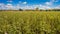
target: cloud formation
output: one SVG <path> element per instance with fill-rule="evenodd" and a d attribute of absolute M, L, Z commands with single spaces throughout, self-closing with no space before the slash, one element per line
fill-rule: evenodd
<path fill-rule="evenodd" d="M 46 2 L 45 4 L 50 6 L 50 5 L 54 4 L 51 2 Z"/>
<path fill-rule="evenodd" d="M 22 4 L 27 4 L 27 2 L 23 2 Z"/>
<path fill-rule="evenodd" d="M 50 6 L 54 4 L 54 3 L 60 1 L 58 0 L 50 0 L 50 1 L 45 3 L 45 4 Z"/>
<path fill-rule="evenodd" d="M 7 2 L 14 2 L 12 0 L 8 0 Z"/>
<path fill-rule="evenodd" d="M 3 4 L 5 3 L 0 3 L 0 10 L 17 10 L 21 8 L 24 9 L 35 9 L 37 7 L 40 9 L 48 9 L 57 8 L 58 9 L 59 8 L 60 10 L 60 5 L 53 7 L 52 7 L 55 1 L 56 2 L 59 0 L 51 0 L 48 2 L 43 3 L 46 5 L 41 4 L 37 4 L 36 6 L 36 4 L 32 5 L 27 5 L 26 6 L 27 2 L 23 2 L 19 1 L 17 5 L 9 4 L 11 3 Z M 23 5 L 25 6 L 21 6 L 21 4 Z"/>

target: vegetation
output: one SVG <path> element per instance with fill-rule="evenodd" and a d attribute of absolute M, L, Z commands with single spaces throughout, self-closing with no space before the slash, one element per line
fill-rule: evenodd
<path fill-rule="evenodd" d="M 60 12 L 53 12 L 53 11 L 51 12 L 47 11 L 49 12 L 45 12 L 35 11 L 27 11 L 29 12 L 25 11 L 20 11 L 22 12 L 18 11 L 14 12 L 15 11 L 4 11 L 0 12 L 0 34 L 60 34 Z"/>
<path fill-rule="evenodd" d="M 19 11 L 23 11 L 23 9 L 19 9 Z"/>

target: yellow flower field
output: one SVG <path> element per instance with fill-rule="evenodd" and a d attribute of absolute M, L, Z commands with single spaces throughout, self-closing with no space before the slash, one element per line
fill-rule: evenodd
<path fill-rule="evenodd" d="M 1 11 L 0 14 L 0 34 L 7 34 L 5 33 L 10 34 L 60 34 L 60 12 L 56 12 L 54 11 L 48 12 L 50 11 L 46 12 L 42 11 L 43 12 L 39 11 Z"/>

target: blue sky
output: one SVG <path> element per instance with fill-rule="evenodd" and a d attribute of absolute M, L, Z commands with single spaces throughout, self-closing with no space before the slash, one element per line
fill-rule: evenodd
<path fill-rule="evenodd" d="M 35 9 L 37 7 L 40 9 L 48 9 L 55 8 L 60 9 L 60 0 L 0 0 L 0 10 L 3 9 L 7 10 L 8 9 L 15 9 L 13 10 L 17 9 L 16 10 L 20 8 L 25 9 Z"/>

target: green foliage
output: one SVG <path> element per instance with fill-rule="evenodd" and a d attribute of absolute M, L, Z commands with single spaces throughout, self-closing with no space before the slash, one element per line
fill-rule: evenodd
<path fill-rule="evenodd" d="M 20 11 L 15 12 L 11 11 L 13 12 L 0 12 L 0 34 L 6 34 L 4 33 L 11 34 L 59 34 L 60 32 L 60 12 L 26 12 L 22 11 L 24 12 L 18 12 Z"/>

